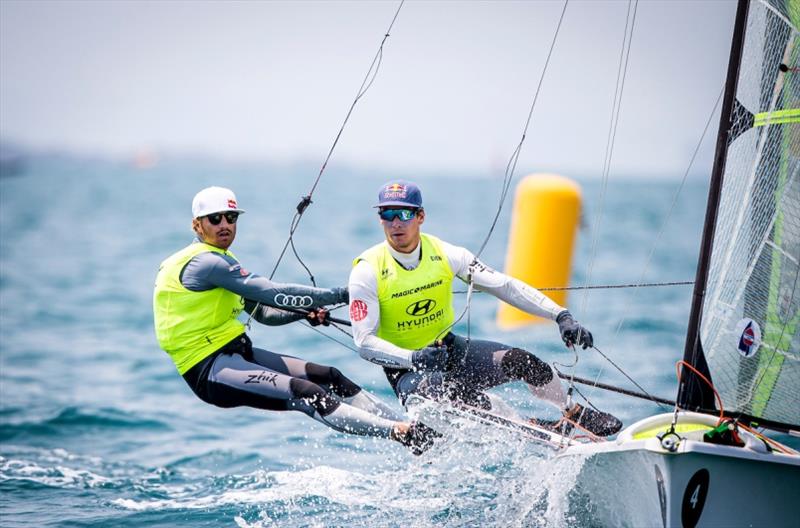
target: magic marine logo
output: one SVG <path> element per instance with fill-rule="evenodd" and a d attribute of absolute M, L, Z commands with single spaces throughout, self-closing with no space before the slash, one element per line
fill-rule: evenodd
<path fill-rule="evenodd" d="M 429 299 L 425 299 L 423 300 L 417 301 L 409 305 L 405 310 L 408 315 L 413 316 L 422 316 L 427 314 L 435 308 L 436 304 L 435 300 Z"/>
<path fill-rule="evenodd" d="M 397 292 L 391 293 L 391 298 L 393 299 L 417 293 L 439 286 L 443 284 L 443 280 L 440 280 L 418 287 Z"/>

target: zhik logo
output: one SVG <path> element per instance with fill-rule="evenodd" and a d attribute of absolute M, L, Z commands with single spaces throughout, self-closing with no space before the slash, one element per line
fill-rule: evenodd
<path fill-rule="evenodd" d="M 270 383 L 274 386 L 277 386 L 276 379 L 277 381 L 277 374 L 265 372 L 261 372 L 257 374 L 247 374 L 248 379 L 243 383 L 248 384 L 260 384 L 261 382 Z"/>

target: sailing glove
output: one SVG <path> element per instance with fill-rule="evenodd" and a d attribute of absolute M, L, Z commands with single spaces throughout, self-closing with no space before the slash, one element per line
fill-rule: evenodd
<path fill-rule="evenodd" d="M 319 326 L 317 325 L 330 326 L 330 321 L 328 317 L 328 310 L 322 308 L 318 308 L 311 311 L 306 315 L 306 319 L 308 323 L 312 326 Z"/>
<path fill-rule="evenodd" d="M 565 310 L 560 313 L 556 319 L 562 339 L 567 346 L 580 345 L 584 349 L 589 348 L 593 346 L 593 336 L 589 331 L 575 320 L 569 311 Z"/>
<path fill-rule="evenodd" d="M 443 346 L 439 347 L 433 346 L 429 346 L 412 352 L 411 359 L 412 366 L 415 370 L 422 371 L 441 371 L 446 370 L 449 356 L 448 348 Z"/>

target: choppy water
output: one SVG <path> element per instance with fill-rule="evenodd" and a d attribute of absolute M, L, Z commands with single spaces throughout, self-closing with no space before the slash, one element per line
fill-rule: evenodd
<path fill-rule="evenodd" d="M 234 250 L 248 268 L 269 274 L 286 237 L 295 202 L 309 189 L 317 168 L 300 166 L 266 167 L 175 161 L 144 171 L 120 163 L 49 158 L 29 161 L 25 174 L 0 179 L 0 512 L 3 526 L 465 526 L 486 525 L 531 526 L 592 525 L 591 516 L 567 500 L 579 468 L 548 461 L 536 447 L 502 432 L 465 433 L 417 459 L 394 443 L 337 434 L 298 413 L 270 413 L 249 409 L 216 409 L 196 400 L 156 343 L 152 327 L 151 294 L 158 262 L 190 241 L 190 200 L 196 191 L 209 184 L 233 187 L 245 209 Z M 654 249 L 652 243 L 672 200 L 676 182 L 618 182 L 608 188 L 600 231 L 581 230 L 573 282 L 585 280 L 593 236 L 598 239 L 591 280 L 593 284 L 693 279 L 707 184 L 697 181 L 686 186 L 663 237 Z M 597 345 L 651 392 L 671 398 L 675 393 L 674 364 L 682 350 L 691 290 L 686 286 L 640 290 L 612 290 L 572 295 L 569 305 L 595 335 Z M 352 257 L 381 237 L 371 206 L 378 185 L 393 175 L 345 173 L 327 172 L 295 237 L 297 247 L 321 285 L 344 285 Z M 476 249 L 485 235 L 499 196 L 498 180 L 413 175 L 423 186 L 428 213 L 426 229 L 452 242 Z M 387 401 L 394 401 L 380 370 L 346 348 L 298 324 L 279 328 L 254 327 L 250 334 L 258 345 L 334 365 Z M 472 334 L 525 346 L 549 361 L 569 362 L 554 325 L 503 333 L 494 326 L 495 300 L 476 294 L 472 314 Z M 659 410 L 653 404 L 602 392 L 585 391 L 593 401 L 629 423 Z M 626 379 L 595 354 L 582 353 L 577 374 L 623 385 Z M 483 257 L 489 263 L 502 268 L 510 203 Z M 599 182 L 584 182 L 586 225 L 595 220 L 601 196 Z M 278 280 L 308 282 L 302 268 L 288 255 L 275 276 Z M 514 385 L 503 393 L 525 411 L 539 409 Z M 327 335 L 350 344 L 346 335 L 329 329 Z M 651 248 L 655 251 L 647 275 L 641 277 Z"/>

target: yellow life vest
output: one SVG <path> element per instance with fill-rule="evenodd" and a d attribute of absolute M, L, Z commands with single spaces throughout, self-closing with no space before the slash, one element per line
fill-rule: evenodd
<path fill-rule="evenodd" d="M 181 284 L 180 275 L 185 265 L 198 254 L 209 251 L 230 256 L 236 258 L 232 253 L 204 243 L 193 243 L 164 260 L 161 264 L 156 279 L 153 302 L 155 329 L 159 344 L 170 356 L 181 375 L 216 350 L 244 332 L 244 325 L 236 319 L 244 308 L 244 299 L 239 295 L 219 287 L 200 292 L 190 291 Z"/>
<path fill-rule="evenodd" d="M 451 284 L 454 275 L 438 238 L 421 233 L 421 262 L 414 270 L 406 270 L 393 258 L 385 241 L 367 250 L 354 260 L 353 265 L 363 260 L 370 264 L 375 272 L 380 313 L 380 321 L 377 336 L 402 348 L 417 349 L 430 345 L 437 339 L 443 337 L 454 320 Z"/>

